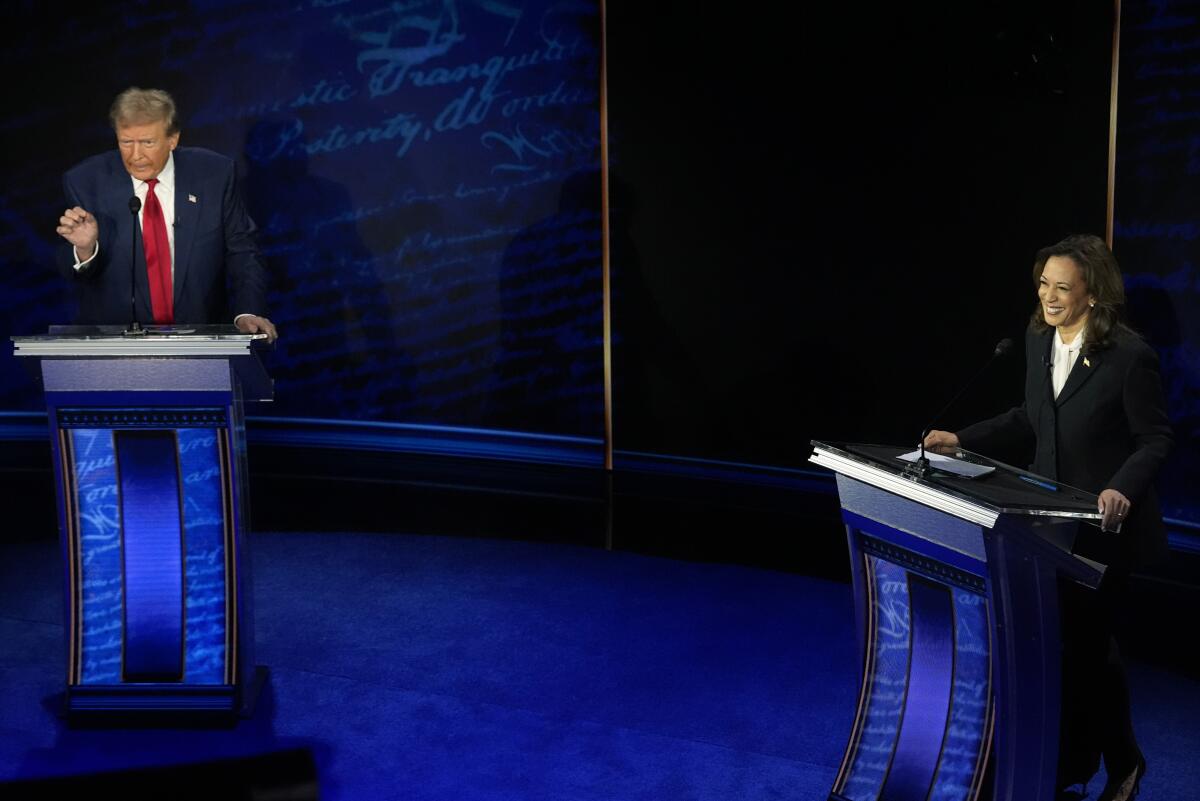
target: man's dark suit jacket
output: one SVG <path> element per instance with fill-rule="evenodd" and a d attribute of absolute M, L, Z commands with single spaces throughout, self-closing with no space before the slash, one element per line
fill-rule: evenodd
<path fill-rule="evenodd" d="M 962 447 L 985 454 L 1031 437 L 1037 442 L 1031 471 L 1097 494 L 1108 487 L 1123 493 L 1131 502 L 1129 515 L 1118 536 L 1083 527 L 1075 551 L 1107 563 L 1131 567 L 1151 561 L 1165 553 L 1166 538 L 1153 481 L 1173 444 L 1156 354 L 1139 336 L 1126 329 L 1117 330 L 1110 347 L 1080 354 L 1056 400 L 1053 395 L 1050 366 L 1054 329 L 1038 332 L 1031 329 L 1026 336 L 1026 375 L 1024 404 L 992 419 L 977 423 L 957 432 Z"/>
<path fill-rule="evenodd" d="M 173 152 L 175 175 L 174 314 L 176 324 L 232 323 L 236 315 L 246 313 L 265 315 L 266 275 L 255 241 L 256 228 L 246 210 L 238 188 L 234 161 L 214 152 L 196 148 L 178 148 Z M 64 190 L 69 207 L 78 205 L 95 216 L 99 226 L 99 254 L 85 268 L 75 271 L 73 248 L 68 244 L 59 252 L 60 267 L 77 283 L 79 298 L 78 324 L 124 324 L 130 322 L 131 248 L 136 247 L 136 292 L 138 321 L 145 323 L 153 321 L 140 228 L 134 245 L 135 218 L 128 208 L 134 186 L 117 149 L 86 159 L 63 175 Z"/>

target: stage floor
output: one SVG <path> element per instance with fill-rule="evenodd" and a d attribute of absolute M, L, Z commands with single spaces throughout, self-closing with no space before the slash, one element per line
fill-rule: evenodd
<path fill-rule="evenodd" d="M 540 800 L 550 801 L 824 799 L 832 785 L 856 704 L 856 660 L 850 587 L 844 583 L 750 567 L 692 562 L 555 543 L 399 534 L 267 533 L 253 537 L 258 662 L 271 668 L 270 681 L 253 719 L 223 730 L 72 730 L 55 715 L 64 657 L 60 568 L 56 541 L 42 540 L 0 545 L 0 781 L 194 763 L 302 748 L 313 753 L 323 799 Z M 1137 724 L 1150 764 L 1141 799 L 1178 799 L 1176 790 L 1200 785 L 1200 766 L 1194 761 L 1200 712 L 1200 680 L 1168 667 L 1135 660 L 1131 666 Z"/>

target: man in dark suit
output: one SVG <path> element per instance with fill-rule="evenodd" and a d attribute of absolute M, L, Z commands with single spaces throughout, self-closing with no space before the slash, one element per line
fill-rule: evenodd
<path fill-rule="evenodd" d="M 110 115 L 119 148 L 84 160 L 64 174 L 64 189 L 68 204 L 56 230 L 66 241 L 59 258 L 60 267 L 79 284 L 79 324 L 116 324 L 128 322 L 131 314 L 131 280 L 135 290 L 137 320 L 162 324 L 198 324 L 231 322 L 244 333 L 265 333 L 272 342 L 278 336 L 274 325 L 264 316 L 267 279 L 255 239 L 256 226 L 247 214 L 239 189 L 233 160 L 200 148 L 178 148 L 180 133 L 174 102 L 165 91 L 130 88 L 115 98 Z"/>

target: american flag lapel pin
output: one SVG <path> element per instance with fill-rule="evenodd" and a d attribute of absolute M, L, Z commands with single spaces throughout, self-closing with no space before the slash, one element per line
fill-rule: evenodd
<path fill-rule="evenodd" d="M 188 196 L 188 200 L 189 202 L 194 204 L 198 202 L 197 197 L 193 194 L 189 194 Z"/>

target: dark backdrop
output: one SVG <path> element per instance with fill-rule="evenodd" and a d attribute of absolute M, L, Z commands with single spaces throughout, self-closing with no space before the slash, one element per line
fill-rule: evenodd
<path fill-rule="evenodd" d="M 1195 488 L 1200 469 L 1200 269 L 1200 228 L 1197 183 L 1200 178 L 1200 73 L 1195 55 L 1200 51 L 1200 2 L 1169 0 L 1165 2 L 1128 4 L 1123 18 L 1114 247 L 1126 268 L 1129 309 L 1134 322 L 1159 350 L 1168 393 L 1168 405 L 1178 442 L 1171 466 L 1161 477 L 1166 515 L 1200 524 L 1200 507 Z"/>
<path fill-rule="evenodd" d="M 960 3 L 854 4 L 806 10 L 791 22 L 756 9 L 669 1 L 651 16 L 630 4 L 611 4 L 609 68 L 615 183 L 614 264 L 618 314 L 616 441 L 622 448 L 795 465 L 807 459 L 810 438 L 913 442 L 935 413 L 986 362 L 1000 337 L 1020 337 L 1034 302 L 1030 271 L 1036 249 L 1074 231 L 1104 233 L 1112 13 L 1098 3 Z M 1020 356 L 995 368 L 940 423 L 948 428 L 1002 409 L 1020 397 Z"/>

